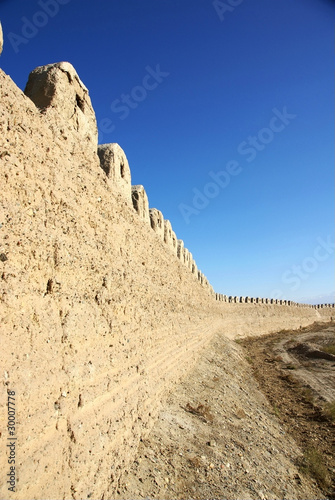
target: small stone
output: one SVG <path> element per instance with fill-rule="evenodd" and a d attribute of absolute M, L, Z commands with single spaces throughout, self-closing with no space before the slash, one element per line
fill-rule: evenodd
<path fill-rule="evenodd" d="M 216 447 L 216 441 L 212 440 L 208 442 L 207 445 L 211 447 Z"/>
<path fill-rule="evenodd" d="M 8 257 L 3 253 L 1 253 L 0 256 L 0 261 L 3 262 L 7 261 L 8 259 Z"/>

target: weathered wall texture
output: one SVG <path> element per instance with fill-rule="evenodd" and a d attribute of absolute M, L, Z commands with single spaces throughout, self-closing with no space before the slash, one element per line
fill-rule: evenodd
<path fill-rule="evenodd" d="M 96 155 L 97 147 L 97 138 L 98 134 L 95 115 L 87 89 L 81 81 L 72 65 L 66 62 L 62 62 L 54 64 L 39 67 L 30 73 L 28 81 L 25 89 L 25 93 L 43 113 L 48 121 L 53 130 L 54 135 L 63 139 L 66 144 L 66 149 L 73 154 L 82 151 L 89 151 Z M 76 132 L 75 140 L 71 141 L 71 137 L 68 136 L 74 132 Z"/>
<path fill-rule="evenodd" d="M 272 304 L 240 304 L 214 300 L 210 286 L 201 272 L 191 272 L 177 257 L 177 241 L 170 225 L 164 220 L 164 241 L 151 229 L 148 206 L 143 207 L 138 215 L 129 203 L 120 203 L 119 183 L 100 167 L 110 161 L 111 169 L 120 165 L 120 160 L 97 153 L 95 118 L 87 91 L 69 64 L 61 64 L 34 71 L 26 90 L 38 107 L 0 70 L 0 175 L 2 189 L 0 219 L 0 325 L 1 332 L 0 373 L 2 385 L 1 408 L 6 408 L 6 388 L 16 392 L 19 446 L 17 469 L 17 492 L 9 498 L 24 499 L 112 498 L 120 476 L 133 457 L 140 439 L 146 435 L 153 423 L 161 401 L 171 387 L 195 362 L 199 352 L 218 329 L 229 336 L 261 334 L 287 327 L 292 328 L 306 325 L 316 320 L 328 320 L 333 312 L 328 308 L 316 309 Z M 7 471 L 7 457 L 3 452 L 0 457 L 0 470 Z M 4 431 L 0 437 L 0 448 L 5 451 L 7 435 Z M 0 485 L 0 498 L 8 498 L 6 484 Z M 114 146 L 109 152 L 117 150 L 125 161 L 122 150 Z"/>
<path fill-rule="evenodd" d="M 166 391 L 192 364 L 198 351 L 210 338 L 219 318 L 214 318 L 211 327 L 208 320 L 216 305 L 190 272 L 171 253 L 166 244 L 158 239 L 150 226 L 128 204 L 120 205 L 116 190 L 101 167 L 99 157 L 87 137 L 87 127 L 81 133 L 76 122 L 64 123 L 61 107 L 57 112 L 41 111 L 0 70 L 0 173 L 2 190 L 0 220 L 0 323 L 2 348 L 0 354 L 2 388 L 16 390 L 20 437 L 17 498 L 85 498 L 91 493 L 93 498 L 112 497 L 119 475 L 133 455 L 139 440 L 151 426 L 160 402 Z M 68 80 L 70 97 L 76 98 L 71 85 L 78 85 L 73 73 Z M 7 471 L 7 461 L 4 452 L 0 459 L 1 470 Z M 7 498 L 6 485 L 1 484 L 0 497 Z M 5 408 L 6 392 L 1 392 L 1 408 Z M 6 435 L 2 432 L 0 445 L 4 451 Z M 64 96 L 66 120 L 69 96 Z"/>
<path fill-rule="evenodd" d="M 152 229 L 156 232 L 163 242 L 164 240 L 164 218 L 162 212 L 154 208 L 150 209 L 149 208 L 150 220 Z"/>
<path fill-rule="evenodd" d="M 142 185 L 136 185 L 132 187 L 132 199 L 134 208 L 141 219 L 149 224 L 150 224 L 149 205 L 148 198 L 144 188 Z"/>
<path fill-rule="evenodd" d="M 172 228 L 171 224 L 169 220 L 164 220 L 164 241 L 168 247 L 172 252 L 174 254 L 177 256 L 177 239 L 176 235 L 172 229 Z"/>
<path fill-rule="evenodd" d="M 101 166 L 111 183 L 112 189 L 114 188 L 116 194 L 121 193 L 126 201 L 130 204 L 132 203 L 131 180 L 131 175 L 129 165 L 125 154 L 121 147 L 115 143 L 107 144 L 99 145 L 97 150 Z"/>
<path fill-rule="evenodd" d="M 264 334 L 277 332 L 283 329 L 297 329 L 309 325 L 316 321 L 330 321 L 335 319 L 335 311 L 333 307 L 319 309 L 312 307 L 291 307 L 287 305 L 271 304 L 256 304 L 248 303 L 242 304 L 233 302 L 229 303 L 221 302 L 219 306 L 222 316 L 222 331 L 230 338 L 253 336 L 259 336 Z"/>

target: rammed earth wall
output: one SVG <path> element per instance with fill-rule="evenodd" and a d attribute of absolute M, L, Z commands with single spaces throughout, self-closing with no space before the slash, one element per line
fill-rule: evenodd
<path fill-rule="evenodd" d="M 257 335 L 331 319 L 333 311 L 329 306 L 318 309 L 249 301 L 214 294 L 204 275 L 198 271 L 191 255 L 179 244 L 170 224 L 159 211 L 133 210 L 130 171 L 124 152 L 118 145 L 98 146 L 95 119 L 88 92 L 71 65 L 61 63 L 38 69 L 30 76 L 25 96 L 4 72 L 0 69 L 0 175 L 1 179 L 0 236 L 0 304 L 2 408 L 6 408 L 6 390 L 15 391 L 17 408 L 17 436 L 16 491 L 8 496 L 8 484 L 1 482 L 0 497 L 17 499 L 38 498 L 113 498 L 119 478 L 133 458 L 140 439 L 150 431 L 161 403 L 170 388 L 190 370 L 216 330 L 228 335 Z M 3 452 L 0 456 L 0 470 L 8 471 L 8 457 Z M 7 435 L 5 430 L 0 437 L 1 450 L 6 450 Z"/>

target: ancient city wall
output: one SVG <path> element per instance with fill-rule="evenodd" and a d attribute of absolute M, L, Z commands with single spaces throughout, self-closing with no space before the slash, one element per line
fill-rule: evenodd
<path fill-rule="evenodd" d="M 216 302 L 178 258 L 171 259 L 175 237 L 171 228 L 170 243 L 151 227 L 143 189 L 138 189 L 141 212 L 134 211 L 130 183 L 130 172 L 125 154 L 118 145 L 97 146 L 95 124 L 87 91 L 70 65 L 63 64 L 38 69 L 30 77 L 25 96 L 4 73 L 0 71 L 0 169 L 2 192 L 1 202 L 0 295 L 2 386 L 16 391 L 20 434 L 20 462 L 18 466 L 18 498 L 85 498 L 91 493 L 94 498 L 101 498 L 105 491 L 111 497 L 121 472 L 134 454 L 139 441 L 150 429 L 161 400 L 170 386 L 194 363 L 198 351 L 211 337 L 219 318 L 214 318 L 209 328 L 208 318 L 215 313 Z M 6 455 L 1 454 L 1 469 L 6 470 Z M 47 101 L 42 99 L 44 85 L 48 85 Z M 0 497 L 7 498 L 6 485 L 2 485 Z M 1 404 L 4 409 L 6 394 L 3 390 Z M 3 433 L 1 445 L 5 449 Z"/>
<path fill-rule="evenodd" d="M 236 296 L 229 296 L 222 294 L 215 293 L 215 299 L 220 302 L 233 303 L 244 304 L 248 303 L 259 304 L 269 304 L 282 305 L 296 307 L 300 307 L 317 309 L 330 308 L 334 308 L 335 304 L 322 304 L 314 305 L 298 303 L 290 300 L 279 299 L 267 298 L 240 297 Z"/>
<path fill-rule="evenodd" d="M 88 91 L 70 64 L 61 63 L 36 69 L 29 77 L 25 96 L 4 72 L 0 69 L 0 174 L 2 190 L 0 220 L 0 302 L 2 409 L 6 407 L 7 389 L 16 391 L 18 435 L 17 491 L 9 496 L 5 483 L 0 485 L 0 497 L 21 499 L 112 498 L 120 477 L 133 457 L 139 442 L 150 430 L 160 405 L 170 388 L 190 369 L 216 331 L 232 336 L 269 333 L 286 327 L 294 328 L 318 321 L 328 321 L 333 313 L 330 307 L 312 308 L 265 302 L 260 299 L 226 300 L 215 295 L 208 281 L 158 209 L 151 209 L 143 186 L 131 186 L 131 173 L 125 153 L 118 144 L 97 145 L 97 127 Z M 1 453 L 0 469 L 7 471 L 7 457 Z M 0 435 L 1 450 L 5 450 L 6 432 Z"/>

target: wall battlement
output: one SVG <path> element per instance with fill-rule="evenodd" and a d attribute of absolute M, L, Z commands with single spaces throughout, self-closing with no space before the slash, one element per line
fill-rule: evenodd
<path fill-rule="evenodd" d="M 44 114 L 49 115 L 59 123 L 60 117 L 80 134 L 84 140 L 94 148 L 97 141 L 97 129 L 94 111 L 91 104 L 87 89 L 80 79 L 72 65 L 66 61 L 37 68 L 31 72 L 24 92 Z M 102 169 L 118 194 L 122 195 L 127 202 L 131 199 L 134 208 L 140 218 L 149 224 L 152 228 L 175 254 L 175 234 L 170 223 L 165 226 L 163 214 L 157 209 L 149 208 L 149 201 L 144 187 L 140 185 L 131 185 L 131 173 L 125 153 L 117 143 L 97 145 L 97 151 Z M 197 277 L 196 264 L 189 250 L 185 248 L 182 240 L 178 240 L 177 247 L 177 258 Z M 214 296 L 214 292 L 208 280 L 203 276 L 199 283 Z"/>
<path fill-rule="evenodd" d="M 218 301 L 241 303 L 265 303 L 269 300 L 276 304 L 298 306 L 294 302 L 286 300 L 262 299 L 258 298 L 228 297 L 220 294 L 216 294 L 205 275 L 199 271 L 191 253 L 184 245 L 183 240 L 176 238 L 170 222 L 165 220 L 161 211 L 155 208 L 149 208 L 149 201 L 144 187 L 140 185 L 131 185 L 131 171 L 125 153 L 117 143 L 98 145 L 97 150 L 101 167 L 116 192 L 122 196 L 127 202 L 131 202 L 139 217 L 147 223 L 167 245 L 177 257 L 182 264 L 196 277 L 201 285 Z M 57 114 L 58 120 L 61 115 L 66 122 L 70 122 L 72 126 L 93 148 L 97 140 L 97 132 L 95 116 L 87 90 L 70 63 L 62 62 L 37 68 L 30 73 L 25 93 L 44 114 Z"/>
<path fill-rule="evenodd" d="M 269 304 L 289 306 L 298 307 L 312 308 L 316 309 L 329 308 L 334 308 L 335 304 L 325 304 L 313 305 L 301 303 L 294 302 L 294 301 L 278 299 L 262 298 L 243 297 L 233 296 L 229 296 L 222 294 L 215 293 L 216 300 L 220 302 L 232 303 L 249 304 Z"/>

